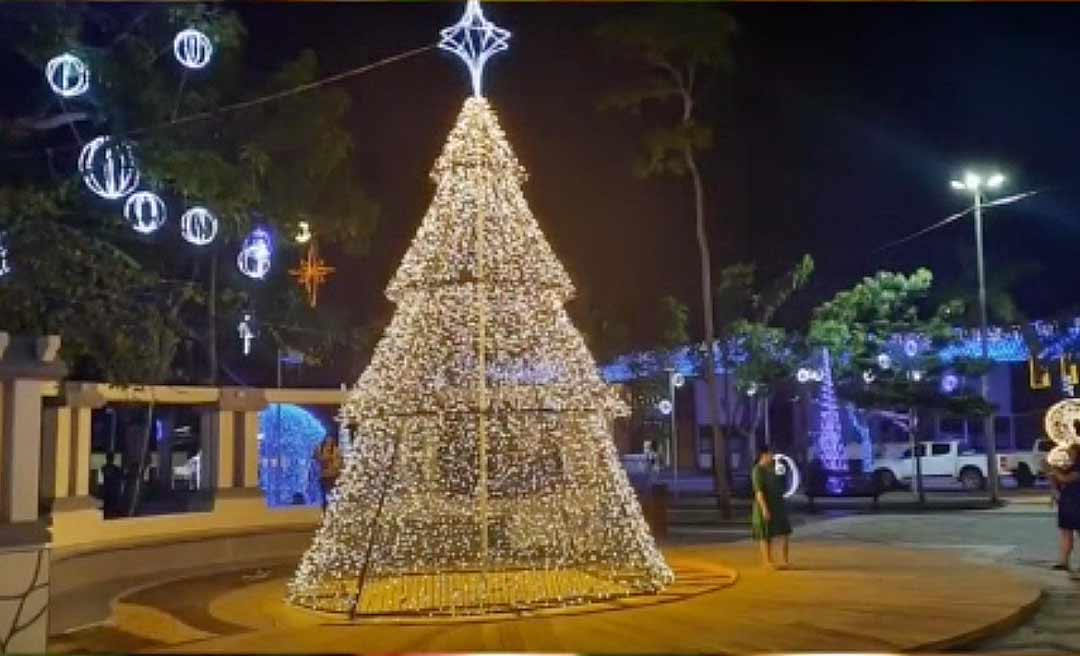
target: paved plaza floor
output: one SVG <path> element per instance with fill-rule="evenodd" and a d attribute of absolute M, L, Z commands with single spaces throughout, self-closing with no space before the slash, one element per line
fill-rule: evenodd
<path fill-rule="evenodd" d="M 793 548 L 794 569 L 768 572 L 758 566 L 754 544 L 744 541 L 667 547 L 664 552 L 681 580 L 663 596 L 526 616 L 503 616 L 472 621 L 346 622 L 285 607 L 280 601 L 290 564 L 258 572 L 235 572 L 152 585 L 117 599 L 110 623 L 55 638 L 49 651 L 168 651 L 192 653 L 357 653 L 431 652 L 742 653 L 803 650 L 887 652 L 957 648 L 984 640 L 1026 620 L 1039 607 L 1042 585 L 996 566 L 992 559 L 977 563 L 965 549 L 890 544 L 893 540 L 866 539 L 871 525 L 829 520 L 802 527 Z"/>

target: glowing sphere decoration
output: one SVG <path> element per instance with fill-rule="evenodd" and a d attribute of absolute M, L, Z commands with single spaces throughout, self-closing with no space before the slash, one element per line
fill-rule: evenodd
<path fill-rule="evenodd" d="M 272 252 L 270 235 L 264 228 L 255 228 L 244 241 L 237 258 L 237 266 L 242 273 L 254 279 L 263 279 L 270 269 Z"/>
<path fill-rule="evenodd" d="M 76 97 L 83 94 L 89 89 L 90 77 L 90 70 L 83 61 L 71 53 L 64 53 L 49 60 L 46 65 L 45 76 L 48 83 L 53 92 L 62 97 L 67 98 Z"/>
<path fill-rule="evenodd" d="M 796 378 L 798 382 L 804 384 L 810 381 L 811 377 L 811 373 L 809 369 L 805 368 L 800 368 L 797 372 Z"/>
<path fill-rule="evenodd" d="M 193 207 L 185 212 L 182 216 L 180 222 L 181 235 L 188 242 L 198 246 L 203 246 L 212 242 L 216 236 L 218 229 L 218 222 L 215 216 L 208 210 L 202 207 Z"/>
<path fill-rule="evenodd" d="M 917 340 L 913 339 L 909 339 L 904 342 L 904 350 L 905 354 L 909 357 L 914 357 L 918 354 L 919 350 L 919 345 Z"/>
<path fill-rule="evenodd" d="M 941 388 L 942 392 L 949 394 L 953 393 L 959 386 L 959 378 L 956 374 L 948 373 L 942 377 L 941 384 Z"/>
<path fill-rule="evenodd" d="M 774 462 L 774 471 L 777 476 L 786 476 L 789 470 L 791 473 L 791 480 L 789 485 L 783 496 L 787 498 L 793 495 L 798 489 L 801 483 L 801 477 L 797 466 L 793 459 L 786 455 L 779 453 L 775 453 L 773 458 Z"/>
<path fill-rule="evenodd" d="M 141 234 L 151 234 L 163 226 L 167 219 L 167 208 L 165 202 L 156 194 L 146 191 L 140 191 L 130 195 L 124 205 L 123 214 L 125 219 L 133 229 Z"/>
<path fill-rule="evenodd" d="M 178 33 L 174 40 L 174 54 L 179 63 L 190 69 L 202 69 L 210 62 L 213 52 L 213 45 L 209 38 L 204 33 L 190 27 Z"/>
<path fill-rule="evenodd" d="M 673 406 L 670 400 L 664 399 L 658 403 L 657 407 L 663 415 L 670 415 L 673 409 Z"/>
<path fill-rule="evenodd" d="M 882 353 L 877 358 L 877 363 L 880 368 L 886 370 L 891 368 L 892 361 L 889 355 Z"/>
<path fill-rule="evenodd" d="M 119 199 L 135 191 L 139 182 L 139 172 L 130 144 L 107 136 L 98 136 L 86 144 L 82 149 L 78 162 L 78 169 L 87 187 L 97 195 L 110 200 Z"/>
<path fill-rule="evenodd" d="M 867 370 L 863 372 L 863 379 L 866 384 L 870 384 L 874 382 L 876 378 L 872 371 Z"/>
<path fill-rule="evenodd" d="M 314 460 L 314 452 L 328 432 L 315 416 L 304 408 L 290 404 L 271 404 L 259 414 L 259 431 L 261 438 L 259 443 L 260 485 L 270 506 L 295 505 L 300 499 L 305 504 L 314 504 L 320 501 L 321 491 L 318 482 L 317 464 Z"/>

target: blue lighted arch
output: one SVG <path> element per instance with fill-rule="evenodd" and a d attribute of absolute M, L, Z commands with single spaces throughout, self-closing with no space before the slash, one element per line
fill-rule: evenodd
<path fill-rule="evenodd" d="M 259 414 L 259 430 L 261 437 L 259 445 L 260 483 L 269 506 L 294 505 L 297 494 L 302 495 L 304 504 L 318 504 L 321 498 L 316 467 L 313 461 L 314 451 L 327 434 L 326 428 L 311 412 L 293 404 L 271 404 Z"/>

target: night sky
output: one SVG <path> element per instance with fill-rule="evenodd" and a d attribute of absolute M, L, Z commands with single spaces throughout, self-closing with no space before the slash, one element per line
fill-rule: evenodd
<path fill-rule="evenodd" d="M 718 145 L 704 163 L 715 268 L 739 261 L 756 261 L 767 276 L 788 267 L 803 253 L 813 254 L 819 268 L 813 286 L 781 319 L 794 324 L 806 318 L 806 309 L 880 268 L 908 271 L 925 265 L 947 280 L 974 266 L 974 240 L 970 218 L 884 253 L 873 250 L 963 208 L 967 201 L 947 185 L 969 162 L 998 167 L 1011 179 L 1005 193 L 1047 188 L 1043 195 L 988 212 L 986 232 L 989 276 L 1015 262 L 1036 260 L 1044 271 L 1017 288 L 1023 310 L 1034 318 L 1054 315 L 1080 306 L 1080 275 L 1073 255 L 1080 232 L 1080 203 L 1078 162 L 1080 95 L 1074 80 L 1080 67 L 1080 5 L 926 4 L 753 4 L 724 5 L 739 23 L 734 76 L 715 88 L 720 94 L 706 118 L 717 122 Z M 630 78 L 635 68 L 602 55 L 591 30 L 608 16 L 638 10 L 639 4 L 486 3 L 487 17 L 513 31 L 510 50 L 491 60 L 484 86 L 530 179 L 524 191 L 541 225 L 575 281 L 608 316 L 631 325 L 634 340 L 643 344 L 656 334 L 655 310 L 662 295 L 673 294 L 698 309 L 699 273 L 689 183 L 682 179 L 636 180 L 632 169 L 641 120 L 597 110 L 602 94 Z M 336 257 L 338 272 L 324 291 L 323 302 L 348 304 L 358 322 L 389 310 L 382 293 L 431 200 L 430 170 L 469 89 L 464 68 L 451 54 L 433 51 L 342 83 L 354 99 L 350 118 L 360 162 L 360 177 L 340 182 L 365 187 L 384 211 L 369 256 L 352 263 Z M 234 4 L 249 26 L 251 59 L 269 69 L 309 47 L 318 51 L 325 74 L 335 73 L 435 41 L 437 30 L 458 20 L 463 3 Z"/>

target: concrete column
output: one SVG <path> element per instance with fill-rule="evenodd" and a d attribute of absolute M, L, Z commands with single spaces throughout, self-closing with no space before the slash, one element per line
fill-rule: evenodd
<path fill-rule="evenodd" d="M 235 478 L 235 454 L 234 415 L 232 411 L 211 409 L 204 414 L 201 421 L 201 464 L 202 474 L 200 483 L 202 487 L 233 488 Z"/>
<path fill-rule="evenodd" d="M 52 500 L 69 497 L 71 488 L 71 480 L 70 473 L 72 466 L 71 452 L 72 442 L 71 438 L 72 416 L 71 409 L 63 406 L 53 406 L 45 409 L 43 417 L 42 437 L 41 488 L 41 499 Z"/>
<path fill-rule="evenodd" d="M 86 407 L 72 408 L 71 448 L 69 480 L 69 489 L 71 496 L 80 497 L 89 497 L 90 458 L 91 450 L 91 428 L 92 408 Z"/>
<path fill-rule="evenodd" d="M 258 476 L 259 472 L 259 445 L 258 441 L 259 423 L 259 413 L 252 411 L 236 412 L 237 424 L 236 475 L 236 487 L 257 488 L 259 484 Z"/>
<path fill-rule="evenodd" d="M 35 522 L 38 518 L 40 485 L 39 478 L 41 459 L 41 402 L 41 382 L 36 380 L 14 379 L 6 382 L 3 396 L 5 413 L 3 420 L 4 433 L 3 464 L 3 503 L 0 509 L 0 523 Z"/>

